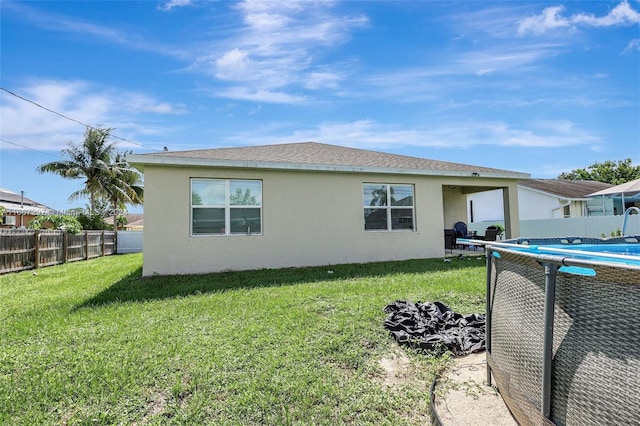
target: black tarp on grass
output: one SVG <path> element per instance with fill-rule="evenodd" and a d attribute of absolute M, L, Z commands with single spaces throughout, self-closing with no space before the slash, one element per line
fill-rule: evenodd
<path fill-rule="evenodd" d="M 441 302 L 428 303 L 404 301 L 399 300 L 387 305 L 383 310 L 389 314 L 384 322 L 384 326 L 396 340 L 399 344 L 439 353 L 449 350 L 456 356 L 462 356 L 485 350 L 485 314 L 473 314 L 465 316 L 455 312 Z"/>

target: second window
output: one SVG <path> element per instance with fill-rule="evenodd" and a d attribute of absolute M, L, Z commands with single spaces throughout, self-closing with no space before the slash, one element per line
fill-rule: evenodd
<path fill-rule="evenodd" d="M 262 182 L 254 180 L 191 179 L 192 209 L 192 235 L 243 235 L 260 234 L 262 230 L 261 210 L 262 204 Z"/>
<path fill-rule="evenodd" d="M 365 230 L 380 230 L 384 231 L 405 230 L 415 230 L 414 199 L 414 185 L 404 184 L 363 183 L 364 216 Z"/>

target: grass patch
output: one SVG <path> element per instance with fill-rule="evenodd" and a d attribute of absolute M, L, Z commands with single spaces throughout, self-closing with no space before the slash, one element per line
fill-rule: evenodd
<path fill-rule="evenodd" d="M 113 256 L 0 276 L 0 424 L 333 424 L 428 424 L 429 384 L 448 358 L 434 358 L 399 348 L 382 327 L 385 305 L 395 300 L 441 301 L 460 313 L 484 312 L 484 262 L 476 259 L 437 259 L 357 265 L 236 272 L 191 276 L 141 277 L 141 254 Z"/>

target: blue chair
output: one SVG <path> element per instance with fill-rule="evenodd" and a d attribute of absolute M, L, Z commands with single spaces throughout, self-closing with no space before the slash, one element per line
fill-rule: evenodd
<path fill-rule="evenodd" d="M 455 233 L 456 238 L 466 238 L 467 236 L 467 227 L 466 223 L 460 221 L 455 223 L 453 228 Z"/>

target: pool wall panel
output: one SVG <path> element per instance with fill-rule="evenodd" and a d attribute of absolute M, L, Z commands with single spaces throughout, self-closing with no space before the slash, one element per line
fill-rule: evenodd
<path fill-rule="evenodd" d="M 565 257 L 541 256 L 490 246 L 492 268 L 488 312 L 491 316 L 490 337 L 491 345 L 486 356 L 497 386 L 510 409 L 520 424 L 595 425 L 609 424 L 624 425 L 637 425 L 640 417 L 640 312 L 640 268 L 632 265 L 613 265 L 591 264 L 595 277 L 557 271 L 553 331 L 553 352 L 551 376 L 551 407 L 549 420 L 542 415 L 542 396 L 545 278 L 544 264 L 553 263 L 555 268 L 572 262 Z"/>

